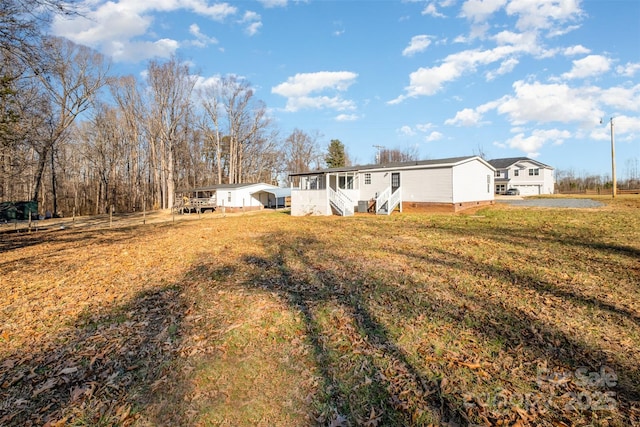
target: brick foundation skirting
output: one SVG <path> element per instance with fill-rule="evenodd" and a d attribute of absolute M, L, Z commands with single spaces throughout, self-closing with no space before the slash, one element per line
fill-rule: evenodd
<path fill-rule="evenodd" d="M 495 204 L 494 200 L 488 200 L 484 201 L 480 201 L 456 203 L 442 203 L 420 202 L 402 202 L 402 208 L 404 213 L 419 213 L 421 212 L 436 213 L 440 212 L 445 213 L 455 213 L 469 208 L 490 205 Z"/>

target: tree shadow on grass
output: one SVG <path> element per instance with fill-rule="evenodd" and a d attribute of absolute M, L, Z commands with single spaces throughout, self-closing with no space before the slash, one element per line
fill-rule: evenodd
<path fill-rule="evenodd" d="M 0 426 L 57 425 L 72 423 L 79 425 L 130 425 L 138 412 L 148 404 L 175 354 L 180 338 L 179 331 L 185 309 L 178 287 L 167 286 L 139 294 L 132 301 L 105 312 L 98 310 L 84 313 L 71 321 L 70 327 L 51 340 L 26 343 L 19 351 L 4 357 L 0 362 Z"/>
<path fill-rule="evenodd" d="M 241 283 L 246 289 L 273 292 L 294 311 L 300 313 L 306 327 L 306 338 L 321 378 L 321 387 L 314 399 L 315 414 L 310 415 L 320 424 L 355 425 L 421 425 L 464 422 L 464 414 L 451 409 L 449 402 L 438 392 L 439 381 L 427 381 L 414 366 L 407 355 L 372 311 L 368 302 L 367 289 L 339 275 L 330 269 L 315 268 L 311 258 L 304 248 L 322 243 L 308 237 L 289 235 L 284 242 L 280 234 L 275 245 L 265 243 L 268 256 L 245 255 L 243 261 L 253 273 Z M 219 278 L 235 274 L 235 269 L 223 266 L 212 270 L 206 275 Z M 273 235 L 263 237 L 264 242 L 272 242 Z M 301 271 L 299 265 L 305 266 Z"/>
<path fill-rule="evenodd" d="M 431 283 L 417 283 L 409 275 L 387 283 L 384 279 L 397 272 L 381 263 L 358 263 L 352 257 L 348 264 L 323 241 L 311 238 L 301 233 L 275 233 L 263 237 L 263 248 L 267 254 L 245 256 L 244 261 L 253 271 L 242 280 L 245 287 L 273 292 L 302 316 L 307 327 L 307 338 L 323 381 L 316 404 L 319 409 L 318 421 L 329 422 L 331 412 L 347 424 L 362 424 L 375 414 L 378 425 L 418 425 L 432 423 L 514 422 L 520 419 L 535 423 L 572 422 L 591 422 L 608 418 L 615 423 L 635 422 L 630 414 L 637 410 L 639 371 L 631 362 L 596 345 L 590 344 L 554 325 L 545 323 L 532 313 L 483 294 L 471 294 L 455 287 L 446 288 L 447 298 L 441 299 L 438 292 L 430 292 Z M 459 371 L 449 366 L 474 366 L 473 360 L 448 359 L 428 349 L 420 349 L 436 361 L 429 365 L 420 359 L 422 354 L 408 353 L 399 341 L 398 325 L 424 316 L 455 331 L 467 331 L 478 337 L 480 343 L 465 343 L 467 356 L 488 357 L 487 343 L 500 343 L 498 354 L 506 360 L 483 360 L 490 379 L 475 378 L 480 383 L 495 384 L 520 394 L 536 389 L 545 400 L 545 408 L 528 407 L 524 402 L 517 403 L 520 413 L 511 406 L 490 414 L 482 400 L 466 401 L 464 384 L 469 378 L 458 378 Z M 541 294 L 552 292 L 552 287 L 525 273 L 499 268 L 432 246 L 431 250 L 440 251 L 435 260 L 403 246 L 400 250 L 384 242 L 385 250 L 395 257 L 399 255 L 408 263 L 438 264 L 448 270 L 446 279 L 455 282 L 458 273 L 471 272 L 479 279 L 489 277 L 508 282 L 515 280 L 519 287 Z M 560 386 L 539 380 L 538 368 L 560 369 L 561 373 L 572 374 L 584 366 L 592 374 L 605 365 L 613 369 L 619 378 L 615 403 L 620 410 L 613 414 L 579 409 L 584 402 L 571 401 L 570 393 L 599 393 L 601 389 L 584 390 L 576 386 Z M 563 290 L 551 295 L 586 306 L 592 302 Z M 619 307 L 602 305 L 602 309 L 637 320 Z M 507 373 L 491 366 L 501 366 L 522 371 L 514 377 Z M 578 405 L 576 412 L 567 412 L 566 402 Z M 449 375 L 448 387 L 443 381 Z"/>
<path fill-rule="evenodd" d="M 455 286 L 446 290 L 454 303 L 441 301 L 434 298 L 427 298 L 427 303 L 433 311 L 433 316 L 449 322 L 464 325 L 474 330 L 476 334 L 492 342 L 501 342 L 506 351 L 516 356 L 518 352 L 526 363 L 543 362 L 546 368 L 559 370 L 565 375 L 574 375 L 580 369 L 584 369 L 591 375 L 600 374 L 603 367 L 611 368 L 616 376 L 615 403 L 621 410 L 618 422 L 633 423 L 630 413 L 637 411 L 640 398 L 640 372 L 632 354 L 612 353 L 610 349 L 584 342 L 577 334 L 570 334 L 538 318 L 534 312 L 541 307 L 531 306 L 529 311 L 519 310 L 508 302 L 508 296 L 502 300 L 479 295 Z M 488 278 L 512 285 L 513 298 L 519 298 L 531 291 L 540 296 L 551 295 L 569 303 L 584 307 L 594 307 L 610 314 L 618 327 L 624 329 L 624 319 L 631 321 L 626 327 L 636 328 L 640 326 L 638 315 L 632 311 L 571 291 L 559 289 L 553 284 L 512 268 L 487 264 L 476 261 L 472 258 L 431 246 L 428 253 L 404 248 L 391 250 L 397 255 L 416 261 L 455 271 L 472 272 L 476 278 Z M 587 410 L 577 418 L 594 422 L 603 416 Z M 586 397 L 598 395 L 604 390 L 601 384 L 597 384 L 594 389 L 576 391 L 586 393 Z M 412 283 L 408 287 L 420 287 L 420 283 Z M 563 391 L 568 393 L 572 390 L 564 387 Z M 575 405 L 579 409 L 584 402 Z"/>

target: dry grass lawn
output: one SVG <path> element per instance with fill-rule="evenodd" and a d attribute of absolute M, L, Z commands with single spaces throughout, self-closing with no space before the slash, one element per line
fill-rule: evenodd
<path fill-rule="evenodd" d="M 170 215 L 153 214 L 143 226 L 140 216 L 117 217 L 111 227 L 105 217 L 39 225 L 39 232 L 17 232 L 14 225 L 0 227 L 0 425 L 264 426 L 549 425 L 640 425 L 640 198 L 631 196 L 608 201 L 605 208 L 580 210 L 542 209 L 497 206 L 455 214 L 295 218 L 281 212 L 240 215 L 193 215 L 172 221 Z"/>

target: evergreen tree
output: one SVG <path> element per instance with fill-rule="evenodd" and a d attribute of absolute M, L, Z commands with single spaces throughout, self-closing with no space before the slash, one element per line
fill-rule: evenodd
<path fill-rule="evenodd" d="M 328 168 L 342 167 L 347 165 L 347 157 L 345 151 L 345 146 L 339 139 L 335 139 L 330 142 L 327 153 L 325 157 L 325 161 Z"/>

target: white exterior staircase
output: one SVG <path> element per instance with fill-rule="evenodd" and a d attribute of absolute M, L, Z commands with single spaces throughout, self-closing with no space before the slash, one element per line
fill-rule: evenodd
<path fill-rule="evenodd" d="M 332 206 L 340 215 L 345 216 L 350 216 L 354 215 L 354 209 L 355 203 L 345 194 L 338 189 L 337 191 L 329 187 L 328 189 L 329 195 L 329 200 Z"/>
<path fill-rule="evenodd" d="M 376 214 L 390 215 L 393 210 L 400 204 L 400 210 L 402 210 L 401 203 L 401 188 L 397 188 L 392 194 L 391 187 L 389 187 L 377 196 L 376 201 Z"/>

